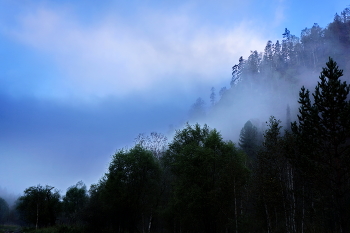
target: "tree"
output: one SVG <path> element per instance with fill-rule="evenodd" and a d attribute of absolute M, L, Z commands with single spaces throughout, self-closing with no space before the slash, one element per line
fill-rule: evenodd
<path fill-rule="evenodd" d="M 292 131 L 296 135 L 298 142 L 300 155 L 298 165 L 319 195 L 314 200 L 323 203 L 323 208 L 329 211 L 322 215 L 327 217 L 325 223 L 332 222 L 332 224 L 324 226 L 344 233 L 349 231 L 349 212 L 346 206 L 349 202 L 350 160 L 350 102 L 348 98 L 350 87 L 346 82 L 342 82 L 339 78 L 343 75 L 343 71 L 339 69 L 336 62 L 330 58 L 321 72 L 320 79 L 312 95 L 313 101 L 310 98 L 309 90 L 302 88 L 299 94 L 299 106 L 298 122 L 292 123 Z"/>
<path fill-rule="evenodd" d="M 241 81 L 241 78 L 242 72 L 245 66 L 245 61 L 242 56 L 239 59 L 239 63 L 233 66 L 232 69 L 232 73 L 231 86 L 233 86 L 237 84 L 237 83 Z"/>
<path fill-rule="evenodd" d="M 259 71 L 261 60 L 261 55 L 255 50 L 256 51 L 251 51 L 251 55 L 248 58 L 246 64 L 246 68 L 249 73 L 253 75 L 259 73 L 260 69 Z"/>
<path fill-rule="evenodd" d="M 212 106 L 214 106 L 216 102 L 216 98 L 215 89 L 214 87 L 211 88 L 210 101 Z"/>
<path fill-rule="evenodd" d="M 241 130 L 240 132 L 239 145 L 243 151 L 247 154 L 251 163 L 256 159 L 256 155 L 259 143 L 258 140 L 258 133 L 257 128 L 250 122 L 252 121 L 247 121 L 244 126 Z"/>
<path fill-rule="evenodd" d="M 227 90 L 227 88 L 226 87 L 222 87 L 219 92 L 220 98 L 221 99 L 222 99 Z"/>
<path fill-rule="evenodd" d="M 319 60 L 321 57 L 322 53 L 322 46 L 324 42 L 324 31 L 319 25 L 315 23 L 312 28 L 305 28 L 301 33 L 301 41 L 303 45 L 304 49 L 304 53 L 303 56 L 306 57 L 306 64 L 304 65 L 311 66 L 312 66 L 315 71 L 319 64 Z"/>
<path fill-rule="evenodd" d="M 83 220 L 83 212 L 85 209 L 88 199 L 87 191 L 86 186 L 81 180 L 77 184 L 72 186 L 68 188 L 66 194 L 63 198 L 63 210 L 65 215 L 68 219 L 69 224 L 77 224 Z"/>
<path fill-rule="evenodd" d="M 262 63 L 262 69 L 265 74 L 270 75 L 273 70 L 273 45 L 272 41 L 269 40 L 266 45 L 264 51 L 264 53 Z"/>
<path fill-rule="evenodd" d="M 139 145 L 129 150 L 120 150 L 114 155 L 109 167 L 108 172 L 103 179 L 102 184 L 102 191 L 101 195 L 102 203 L 104 207 L 107 221 L 105 225 L 118 232 L 129 231 L 127 232 L 143 231 L 147 228 L 151 230 L 153 215 L 156 210 L 159 198 L 159 185 L 161 172 L 159 164 L 150 151 L 143 148 Z"/>
<path fill-rule="evenodd" d="M 282 51 L 282 47 L 279 41 L 280 40 L 277 40 L 274 47 L 273 52 L 274 69 L 276 71 L 281 71 L 282 68 L 280 67 L 283 67 L 283 62 Z"/>
<path fill-rule="evenodd" d="M 205 108 L 205 102 L 202 98 L 198 98 L 195 103 L 191 106 L 190 113 L 190 117 L 194 119 L 197 119 L 205 116 L 206 113 Z"/>
<path fill-rule="evenodd" d="M 292 166 L 286 156 L 285 142 L 285 138 L 281 136 L 281 122 L 273 117 L 271 117 L 268 126 L 269 126 L 264 135 L 264 141 L 261 149 L 258 154 L 257 163 L 255 174 L 255 185 L 257 196 L 257 206 L 259 207 L 257 211 L 257 219 L 261 219 L 263 227 L 268 232 L 296 232 L 295 210 L 294 179 L 294 171 Z"/>
<path fill-rule="evenodd" d="M 150 135 L 146 135 L 142 133 L 138 135 L 135 139 L 135 144 L 140 146 L 145 149 L 151 151 L 153 155 L 156 159 L 160 159 L 162 157 L 166 150 L 167 146 L 167 137 L 164 135 L 160 133 L 155 132 L 151 132 Z"/>
<path fill-rule="evenodd" d="M 4 224 L 8 219 L 10 211 L 9 208 L 8 204 L 4 199 L 0 197 L 0 224 Z"/>
<path fill-rule="evenodd" d="M 56 219 L 59 213 L 61 208 L 60 204 L 60 196 L 59 192 L 52 187 L 47 185 L 45 187 L 38 185 L 27 188 L 24 192 L 24 195 L 19 198 L 18 202 L 17 209 L 20 213 L 23 219 L 28 223 L 36 226 L 36 228 L 44 226 L 51 226 L 55 225 Z"/>
<path fill-rule="evenodd" d="M 245 158 L 243 154 L 239 153 L 232 142 L 224 142 L 221 136 L 216 130 L 212 130 L 206 125 L 203 127 L 197 124 L 193 126 L 187 124 L 183 130 L 178 130 L 175 135 L 173 141 L 169 144 L 169 148 L 165 158 L 170 166 L 174 175 L 173 184 L 174 189 L 173 194 L 173 198 L 170 204 L 175 219 L 173 221 L 174 231 L 201 232 L 212 232 L 237 231 L 240 226 L 239 221 L 242 215 L 240 204 L 243 187 L 249 174 L 248 169 L 244 166 Z"/>

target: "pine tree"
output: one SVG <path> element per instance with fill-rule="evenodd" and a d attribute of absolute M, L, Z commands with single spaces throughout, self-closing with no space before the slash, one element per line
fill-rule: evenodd
<path fill-rule="evenodd" d="M 243 151 L 247 154 L 250 161 L 251 162 L 252 162 L 256 159 L 256 155 L 258 148 L 258 133 L 257 128 L 250 122 L 252 121 L 247 121 L 242 129 L 241 129 L 239 141 L 239 145 Z"/>
<path fill-rule="evenodd" d="M 328 221 L 336 221 L 336 226 L 327 226 L 347 233 L 349 229 L 347 221 L 349 216 L 348 211 L 345 206 L 349 199 L 350 163 L 350 102 L 348 98 L 350 87 L 346 82 L 342 82 L 339 78 L 343 75 L 343 71 L 339 69 L 336 62 L 330 58 L 321 72 L 320 79 L 313 95 L 313 101 L 311 101 L 309 91 L 303 87 L 299 95 L 299 102 L 301 105 L 299 109 L 298 124 L 295 121 L 292 125 L 293 132 L 297 136 L 300 149 L 299 167 L 314 186 L 317 193 L 320 193 L 319 199 L 328 205 L 323 206 L 333 212 L 328 214 L 329 218 Z"/>

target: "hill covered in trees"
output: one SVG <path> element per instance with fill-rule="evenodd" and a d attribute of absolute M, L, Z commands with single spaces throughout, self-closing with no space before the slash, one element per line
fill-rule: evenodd
<path fill-rule="evenodd" d="M 343 80 L 349 81 L 350 59 L 350 39 L 349 35 L 350 27 L 350 12 L 347 7 L 340 15 L 336 14 L 333 21 L 326 28 L 322 28 L 316 23 L 310 28 L 306 28 L 300 33 L 300 37 L 293 35 L 287 28 L 281 33 L 282 39 L 275 42 L 267 41 L 264 51 L 252 51 L 248 58 L 240 57 L 236 64 L 232 66 L 232 78 L 228 82 L 228 86 L 217 90 L 213 87 L 209 95 L 209 101 L 202 97 L 193 104 L 190 112 L 191 122 L 198 122 L 205 123 L 220 130 L 225 138 L 239 141 L 237 133 L 248 120 L 254 121 L 259 130 L 264 131 L 265 123 L 271 115 L 281 120 L 284 126 L 289 125 L 288 120 L 296 120 L 298 105 L 296 100 L 301 86 L 311 89 L 317 84 L 319 72 L 328 60 L 329 56 L 333 58 L 344 71 Z M 289 112 L 287 117 L 287 107 Z"/>
<path fill-rule="evenodd" d="M 136 138 L 134 148 L 118 150 L 111 160 L 108 170 L 96 184 L 89 189 L 81 182 L 68 188 L 63 198 L 54 187 L 40 185 L 29 187 L 17 201 L 14 217 L 10 218 L 10 209 L 4 200 L 0 199 L 0 221 L 5 222 L 11 220 L 36 228 L 50 227 L 53 232 L 233 232 L 350 232 L 350 204 L 350 86 L 345 82 L 350 71 L 349 55 L 350 43 L 350 9 L 345 9 L 340 16 L 336 15 L 334 21 L 323 29 L 316 24 L 303 30 L 300 39 L 293 35 L 286 29 L 281 42 L 268 41 L 264 52 L 253 51 L 247 59 L 240 58 L 239 63 L 233 66 L 230 88 L 220 90 L 220 98 L 217 102 L 214 88 L 211 94 L 211 107 L 206 110 L 202 99 L 197 100 L 192 109 L 193 121 L 205 121 L 210 124 L 187 124 L 176 132 L 173 138 L 168 141 L 163 134 L 140 135 Z M 222 133 L 210 127 L 211 123 L 220 126 Z M 241 125 L 238 129 L 232 127 L 232 121 Z M 227 139 L 238 137 L 237 144 Z M 264 129 L 259 122 L 268 120 Z"/>

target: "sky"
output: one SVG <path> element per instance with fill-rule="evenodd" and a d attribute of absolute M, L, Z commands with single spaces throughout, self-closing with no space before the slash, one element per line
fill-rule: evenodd
<path fill-rule="evenodd" d="M 97 182 L 106 172 L 112 155 L 119 149 L 132 146 L 139 133 L 159 132 L 167 135 L 174 128 L 180 128 L 187 120 L 190 106 L 200 97 L 209 102 L 210 88 L 215 87 L 217 91 L 224 86 L 229 87 L 232 66 L 237 63 L 240 56 L 247 58 L 252 50 L 263 51 L 267 41 L 281 40 L 286 27 L 293 35 L 300 36 L 301 30 L 316 23 L 323 27 L 332 21 L 335 13 L 339 13 L 349 5 L 347 1 L 286 0 L 176 1 L 165 0 L 125 1 L 91 1 L 0 0 L 0 193 L 20 195 L 26 188 L 40 184 L 53 186 L 65 193 L 66 189 L 81 180 L 88 186 Z"/>

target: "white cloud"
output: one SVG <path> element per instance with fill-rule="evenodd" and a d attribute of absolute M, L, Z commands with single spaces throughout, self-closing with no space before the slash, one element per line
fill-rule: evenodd
<path fill-rule="evenodd" d="M 22 42 L 52 56 L 59 66 L 65 76 L 60 81 L 60 86 L 82 94 L 91 94 L 101 96 L 112 94 L 122 96 L 130 93 L 150 90 L 165 82 L 171 83 L 170 87 L 179 88 L 199 82 L 212 82 L 226 72 L 228 83 L 230 75 L 230 67 L 235 64 L 241 55 L 247 57 L 250 50 L 262 50 L 267 40 L 260 35 L 258 30 L 248 23 L 238 22 L 230 29 L 203 25 L 194 18 L 191 18 L 188 11 L 165 13 L 147 11 L 132 22 L 128 22 L 124 19 L 109 15 L 92 25 L 85 25 L 70 11 L 40 7 L 20 18 L 19 24 L 11 33 Z"/>

